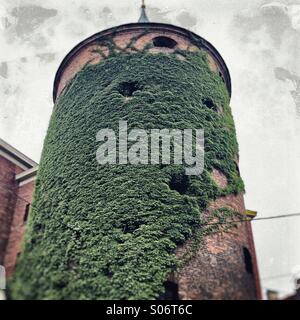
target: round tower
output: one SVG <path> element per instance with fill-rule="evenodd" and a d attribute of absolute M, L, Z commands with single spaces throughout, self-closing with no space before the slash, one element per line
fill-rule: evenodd
<path fill-rule="evenodd" d="M 257 267 L 250 223 L 244 219 L 243 185 L 238 168 L 238 149 L 233 121 L 229 105 L 231 90 L 230 74 L 222 57 L 209 42 L 192 32 L 174 25 L 149 22 L 143 3 L 140 22 L 118 26 L 98 33 L 81 42 L 65 57 L 56 74 L 53 91 L 54 109 L 45 141 L 36 186 L 36 190 L 24 246 L 10 290 L 12 298 L 47 299 L 255 299 L 260 297 Z M 120 121 L 127 121 L 129 129 L 140 128 L 145 130 L 170 128 L 174 129 L 203 128 L 205 137 L 205 160 L 203 173 L 199 176 L 185 176 L 183 166 L 158 164 L 154 165 L 99 165 L 96 160 L 96 152 L 99 145 L 96 138 L 98 131 L 105 128 L 116 129 Z"/>

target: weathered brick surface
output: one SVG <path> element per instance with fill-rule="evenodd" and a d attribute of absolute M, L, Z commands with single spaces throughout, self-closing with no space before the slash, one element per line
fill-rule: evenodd
<path fill-rule="evenodd" d="M 0 157 L 0 264 L 3 265 L 5 252 L 9 236 L 11 224 L 12 222 L 16 200 L 16 196 L 17 184 L 15 181 L 15 174 L 20 172 L 19 168 L 8 160 L 1 156 Z"/>
<path fill-rule="evenodd" d="M 24 222 L 24 218 L 26 210 L 26 206 L 30 204 L 32 200 L 32 196 L 34 191 L 35 184 L 34 180 L 24 185 L 19 187 L 18 192 L 18 197 L 16 203 L 15 209 L 10 231 L 10 234 L 6 250 L 4 265 L 6 269 L 7 277 L 11 276 L 15 268 L 16 262 L 18 255 L 21 251 L 22 240 L 26 226 L 26 222 Z"/>
<path fill-rule="evenodd" d="M 212 177 L 215 182 L 220 188 L 224 188 L 227 187 L 228 183 L 227 178 L 222 172 L 214 168 L 212 172 Z"/>
<path fill-rule="evenodd" d="M 242 226 L 238 229 L 230 233 L 223 233 L 214 235 L 207 238 L 202 246 L 200 246 L 195 257 L 187 265 L 178 276 L 179 294 L 179 299 L 257 299 L 254 276 L 246 271 L 243 253 L 243 246 L 248 247 L 247 239 L 244 238 L 244 231 Z"/>
<path fill-rule="evenodd" d="M 137 50 L 143 50 L 147 45 L 152 43 L 153 39 L 158 36 L 166 36 L 176 41 L 177 45 L 175 49 L 173 49 L 158 47 L 148 49 L 148 51 L 153 53 L 162 52 L 168 53 L 169 52 L 174 52 L 176 49 L 192 51 L 199 51 L 198 47 L 191 43 L 191 40 L 174 32 L 167 31 L 161 32 L 151 32 L 144 34 L 143 31 L 134 31 L 125 29 L 114 36 L 113 39 L 117 47 L 124 49 L 133 39 L 137 39 L 134 46 L 134 49 L 127 49 L 127 51 L 133 53 Z M 66 86 L 81 69 L 88 64 L 95 64 L 101 61 L 103 58 L 97 51 L 101 50 L 105 57 L 110 54 L 109 47 L 104 44 L 98 43 L 98 41 L 94 41 L 85 46 L 75 55 L 71 59 L 65 67 L 61 75 L 57 91 L 57 98 Z M 208 52 L 207 52 L 209 67 L 210 65 L 211 70 L 217 73 L 221 72 L 221 71 L 215 58 Z M 178 55 L 178 56 L 182 59 L 182 56 Z"/>
<path fill-rule="evenodd" d="M 206 237 L 203 242 L 198 248 L 196 253 L 175 277 L 179 290 L 179 298 L 184 300 L 205 299 L 242 299 L 251 300 L 260 298 L 260 291 L 256 259 L 251 230 L 250 222 L 237 223 L 237 228 L 233 228 L 224 232 L 220 232 Z M 241 213 L 245 211 L 244 203 L 242 195 L 229 195 L 231 196 L 222 197 L 213 202 L 208 208 L 207 215 L 213 210 L 219 208 L 227 207 Z M 246 259 L 244 250 L 248 250 L 251 256 L 252 262 L 252 273 L 246 267 Z M 190 249 L 190 243 L 188 243 L 177 251 L 177 255 L 180 256 L 185 252 Z"/>
<path fill-rule="evenodd" d="M 16 175 L 24 171 L 22 168 L 0 155 L 0 264 L 6 266 L 6 275 L 9 276 L 11 275 L 15 265 L 17 256 L 20 251 L 21 242 L 24 232 L 24 225 L 23 220 L 27 203 L 31 201 L 34 188 L 34 181 L 30 182 L 20 187 L 18 183 L 15 179 Z"/>

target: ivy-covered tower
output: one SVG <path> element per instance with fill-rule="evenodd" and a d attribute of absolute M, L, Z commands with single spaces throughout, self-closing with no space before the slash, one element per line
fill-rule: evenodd
<path fill-rule="evenodd" d="M 98 33 L 81 42 L 65 57 L 56 75 L 53 94 L 55 104 L 44 146 L 36 184 L 36 190 L 21 255 L 9 291 L 10 297 L 14 299 L 251 299 L 260 298 L 256 261 L 250 222 L 244 220 L 243 184 L 238 170 L 238 148 L 233 120 L 229 105 L 231 90 L 230 76 L 226 65 L 217 50 L 208 42 L 192 32 L 173 25 L 149 22 L 143 4 L 140 22 L 118 26 Z M 96 151 L 100 144 L 96 139 L 97 132 L 104 128 L 117 129 L 120 120 L 128 121 L 128 131 L 132 128 L 152 129 L 172 128 L 176 129 L 203 128 L 205 136 L 205 161 L 203 173 L 199 176 L 186 176 L 183 165 L 111 165 L 100 165 L 96 160 Z"/>

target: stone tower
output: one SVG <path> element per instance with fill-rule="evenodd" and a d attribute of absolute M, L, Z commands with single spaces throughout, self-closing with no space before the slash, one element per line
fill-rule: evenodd
<path fill-rule="evenodd" d="M 256 299 L 260 297 L 257 267 L 250 223 L 244 219 L 243 185 L 238 168 L 238 149 L 230 106 L 231 84 L 229 72 L 220 54 L 210 43 L 192 32 L 173 25 L 149 22 L 143 4 L 140 22 L 118 26 L 98 33 L 81 42 L 65 57 L 56 74 L 53 95 L 55 105 L 44 146 L 36 184 L 36 189 L 24 245 L 10 289 L 11 298 L 44 299 Z M 186 176 L 181 165 L 99 165 L 94 157 L 99 143 L 96 139 L 97 132 L 103 128 L 116 129 L 120 120 L 128 121 L 128 129 L 203 128 L 205 133 L 205 171 L 199 176 Z"/>

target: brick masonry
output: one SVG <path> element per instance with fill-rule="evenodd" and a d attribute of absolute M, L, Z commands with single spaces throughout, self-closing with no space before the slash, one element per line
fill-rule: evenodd
<path fill-rule="evenodd" d="M 173 52 L 176 50 L 197 51 L 202 50 L 207 53 L 208 61 L 210 67 L 212 71 L 218 73 L 222 78 L 224 82 L 227 72 L 224 67 L 212 52 L 206 48 L 201 49 L 192 42 L 187 33 L 177 31 L 177 28 L 169 26 L 168 27 L 164 26 L 157 30 L 158 27 L 149 28 L 145 34 L 145 28 L 141 27 L 137 28 L 125 26 L 116 32 L 113 29 L 101 42 L 96 35 L 94 36 L 79 48 L 72 50 L 70 54 L 66 57 L 67 61 L 64 61 L 57 72 L 54 91 L 55 93 L 55 98 L 58 98 L 64 89 L 77 73 L 86 65 L 98 63 L 110 54 L 110 48 L 106 43 L 107 37 L 111 37 L 114 42 L 120 50 L 124 49 L 129 43 L 133 43 L 131 48 L 126 49 L 126 51 L 133 54 L 138 51 L 146 50 L 152 53 L 165 52 L 163 53 Z M 159 36 L 169 37 L 177 43 L 176 47 L 172 48 L 158 47 L 146 47 L 152 43 L 154 38 Z M 179 58 L 184 58 L 179 54 L 178 54 Z M 103 54 L 98 54 L 100 50 Z"/>
<path fill-rule="evenodd" d="M 207 236 L 199 247 L 191 260 L 175 275 L 174 279 L 178 286 L 178 291 L 179 299 L 184 300 L 208 300 L 212 299 L 239 300 L 250 300 L 261 299 L 259 280 L 255 253 L 250 222 L 237 223 L 237 228 L 235 228 Z M 242 194 L 236 196 L 232 195 L 220 198 L 213 202 L 208 208 L 207 212 L 208 216 L 212 210 L 225 207 L 230 208 L 240 213 L 245 211 L 244 203 Z M 190 248 L 189 242 L 177 250 L 177 255 L 180 256 Z"/>
<path fill-rule="evenodd" d="M 10 234 L 6 249 L 6 253 L 4 263 L 6 270 L 7 276 L 9 277 L 13 274 L 18 256 L 21 251 L 22 240 L 25 230 L 26 225 L 25 216 L 29 209 L 33 194 L 35 185 L 35 181 L 31 181 L 26 184 L 19 187 L 18 190 L 18 196 L 15 207 L 13 219 L 11 225 Z"/>
<path fill-rule="evenodd" d="M 11 162 L 4 157 L 0 156 L 0 264 L 3 265 L 4 263 L 4 257 L 9 236 L 12 222 L 14 214 L 14 209 L 16 202 L 16 194 L 18 185 L 15 180 L 15 175 L 21 172 L 21 169 Z"/>
<path fill-rule="evenodd" d="M 26 210 L 26 206 L 31 202 L 34 189 L 34 180 L 20 186 L 15 176 L 25 171 L 26 170 L 1 155 L 0 156 L 0 265 L 5 265 L 7 278 L 11 276 L 14 270 L 18 254 L 21 249 L 21 244 L 25 228 L 24 217 Z"/>

